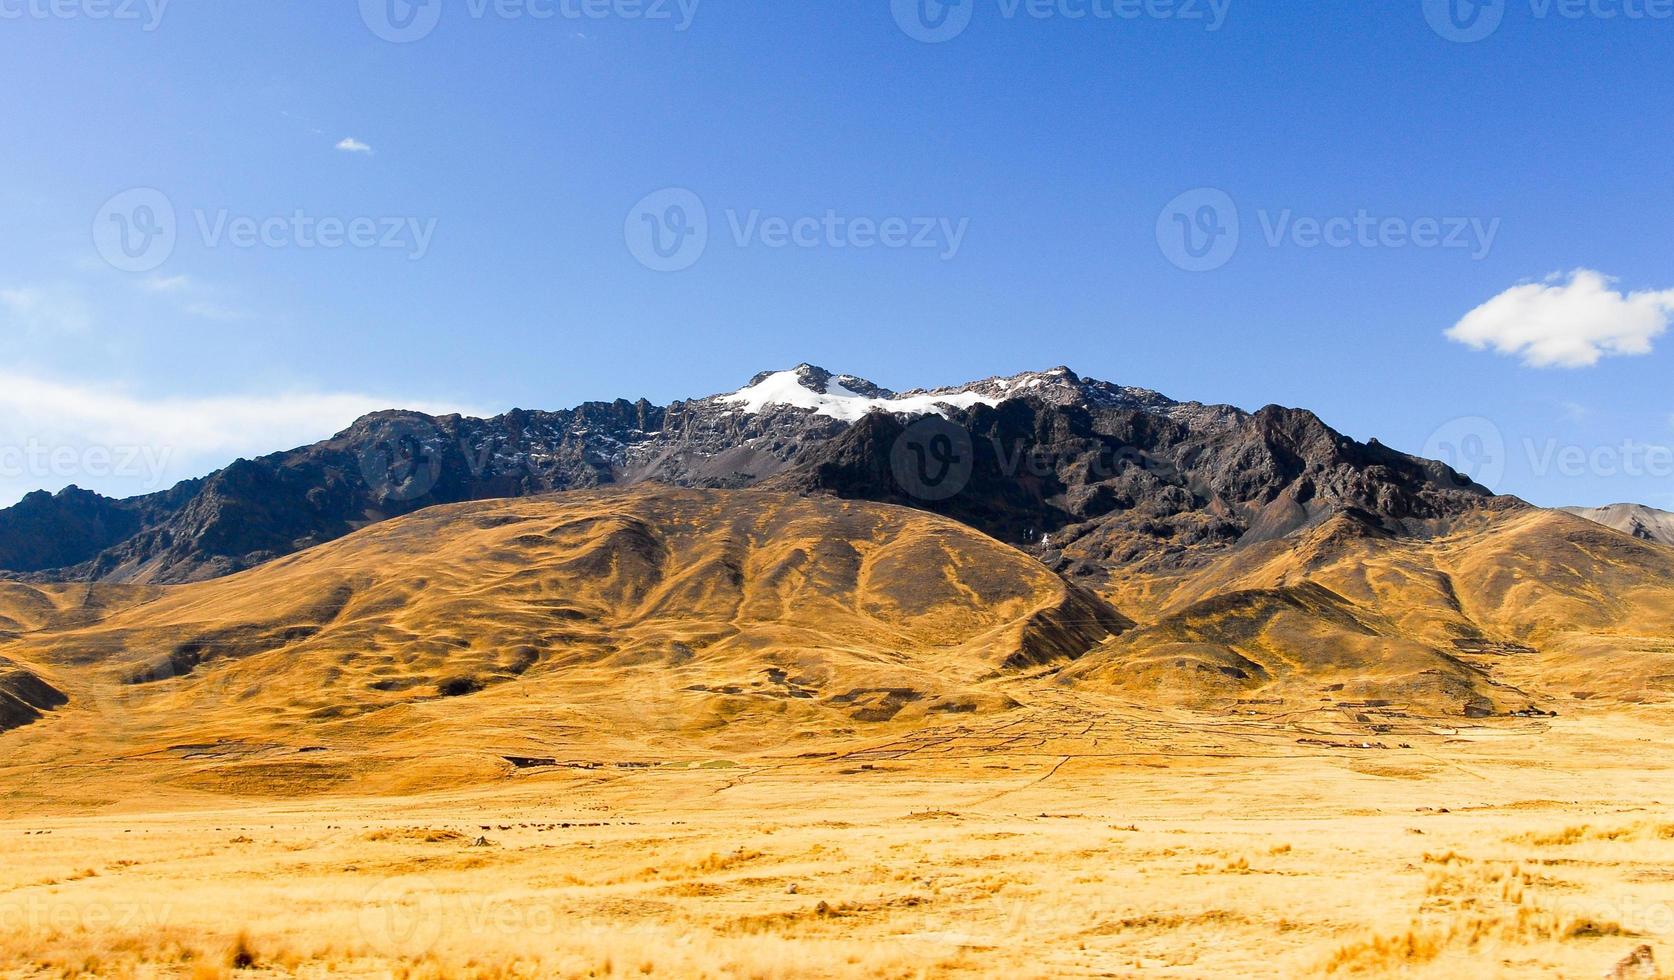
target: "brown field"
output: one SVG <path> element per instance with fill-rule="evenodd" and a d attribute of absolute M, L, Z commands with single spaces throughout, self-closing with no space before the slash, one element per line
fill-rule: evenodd
<path fill-rule="evenodd" d="M 83 817 L 40 802 L 43 788 L 78 773 L 37 769 L 37 793 L 12 792 L 0 831 L 0 960 L 7 975 L 231 976 L 238 948 L 248 951 L 251 975 L 792 977 L 797 976 L 1598 976 L 1642 942 L 1663 951 L 1674 934 L 1674 827 L 1666 724 L 1629 712 L 1576 721 L 1504 722 L 1405 736 L 1410 750 L 1299 746 L 1307 719 L 1095 718 L 1066 699 L 1006 724 L 947 726 L 864 743 L 728 758 L 608 754 L 507 773 L 490 786 L 410 797 L 309 796 L 257 804 L 195 797 L 107 805 Z"/>
<path fill-rule="evenodd" d="M 227 579 L 174 588 L 0 585 L 0 964 L 0 976 L 837 977 L 1235 976 L 1600 977 L 1641 946 L 1674 957 L 1674 816 L 1668 695 L 1671 552 L 1543 511 L 1495 518 L 1425 542 L 1371 545 L 1318 533 L 1179 580 L 1111 583 L 1105 603 L 983 535 L 915 511 L 754 495 L 656 492 L 438 507 Z"/>

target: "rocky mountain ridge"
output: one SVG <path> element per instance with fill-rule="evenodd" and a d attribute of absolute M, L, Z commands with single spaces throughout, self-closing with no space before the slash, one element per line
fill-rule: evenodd
<path fill-rule="evenodd" d="M 1061 569 L 1089 579 L 1131 566 L 1188 565 L 1235 546 L 1288 535 L 1342 513 L 1391 534 L 1423 534 L 1490 501 L 1492 494 L 1441 464 L 1352 441 L 1306 411 L 1271 406 L 1258 412 L 1174 401 L 1156 392 L 1082 377 L 1066 367 L 905 393 L 805 364 L 788 371 L 764 372 L 735 392 L 661 406 L 622 399 L 553 412 L 515 410 L 491 419 L 381 411 L 320 443 L 245 461 L 155 495 L 116 501 L 72 488 L 55 495 L 37 494 L 0 513 L 0 572 L 39 580 L 184 582 L 227 574 L 343 536 L 360 527 L 436 504 L 643 483 L 726 489 L 756 486 L 895 503 L 943 513 L 1029 551 Z"/>
<path fill-rule="evenodd" d="M 1639 539 L 1674 546 L 1674 513 L 1638 504 L 1624 503 L 1595 508 L 1579 507 L 1561 508 L 1566 512 L 1623 532 Z"/>

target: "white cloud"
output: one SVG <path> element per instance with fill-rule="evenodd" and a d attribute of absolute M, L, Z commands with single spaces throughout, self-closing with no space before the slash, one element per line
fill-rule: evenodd
<path fill-rule="evenodd" d="M 372 154 L 373 150 L 369 145 L 352 137 L 347 137 L 336 144 L 336 149 L 346 152 L 355 153 Z"/>
<path fill-rule="evenodd" d="M 154 492 L 186 478 L 200 476 L 239 457 L 253 457 L 305 445 L 329 437 L 370 411 L 401 408 L 436 414 L 482 414 L 465 407 L 426 400 L 344 392 L 292 392 L 267 395 L 243 394 L 149 398 L 100 386 L 48 380 L 0 369 L 0 506 L 8 505 L 33 489 L 57 490 L 71 484 L 117 496 Z"/>
<path fill-rule="evenodd" d="M 139 282 L 139 287 L 146 292 L 168 297 L 170 304 L 185 315 L 224 323 L 248 321 L 257 318 L 251 312 L 218 299 L 226 290 L 206 285 L 184 274 L 170 276 L 154 276 Z"/>
<path fill-rule="evenodd" d="M 0 324 L 8 328 L 6 333 L 84 333 L 92 326 L 93 317 L 88 304 L 78 295 L 62 288 L 19 287 L 15 288 L 0 288 Z"/>
<path fill-rule="evenodd" d="M 1581 422 L 1590 418 L 1594 411 L 1588 406 L 1572 400 L 1566 400 L 1559 403 L 1559 407 L 1565 420 L 1572 422 Z"/>
<path fill-rule="evenodd" d="M 1674 290 L 1625 293 L 1614 288 L 1614 280 L 1593 270 L 1579 269 L 1567 276 L 1554 276 L 1545 283 L 1529 283 L 1510 288 L 1469 313 L 1445 334 L 1451 339 L 1479 350 L 1491 348 L 1502 355 L 1519 357 L 1527 366 L 1574 368 L 1593 366 L 1604 356 L 1633 356 L 1651 354 L 1654 340 L 1664 334 L 1674 316 Z"/>
<path fill-rule="evenodd" d="M 189 277 L 183 274 L 172 276 L 154 276 L 142 281 L 141 287 L 147 291 L 162 293 L 176 292 L 186 289 L 192 284 Z"/>

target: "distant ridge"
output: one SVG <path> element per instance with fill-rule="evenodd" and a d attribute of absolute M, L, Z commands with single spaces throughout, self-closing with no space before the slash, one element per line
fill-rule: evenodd
<path fill-rule="evenodd" d="M 1564 511 L 1629 534 L 1639 539 L 1674 546 L 1674 514 L 1639 504 L 1624 503 L 1596 508 L 1569 507 Z"/>

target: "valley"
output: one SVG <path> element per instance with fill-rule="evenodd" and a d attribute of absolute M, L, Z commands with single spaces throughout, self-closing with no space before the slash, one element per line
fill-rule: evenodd
<path fill-rule="evenodd" d="M 1598 975 L 1640 946 L 1674 936 L 1674 815 L 1666 801 L 1672 552 L 1563 514 L 1487 506 L 1438 536 L 1404 541 L 1332 521 L 1201 569 L 1130 575 L 1097 592 L 964 525 L 914 509 L 780 493 L 640 487 L 436 506 L 231 576 L 185 585 L 0 583 L 0 657 L 15 710 L 0 735 L 1 975 L 256 976 L 1009 976 Z"/>
<path fill-rule="evenodd" d="M 761 375 L 739 392 L 661 408 L 624 402 L 482 420 L 379 413 L 323 444 L 236 464 L 156 497 L 116 502 L 69 490 L 0 513 L 0 883 L 0 976 L 363 977 L 1595 976 L 1663 954 L 1674 931 L 1667 704 L 1674 698 L 1674 550 L 1647 534 L 1497 496 L 1440 464 L 1345 438 L 1304 410 L 1196 405 L 1055 370 L 906 395 L 806 366 Z M 957 483 L 945 494 L 909 468 L 939 461 Z"/>

